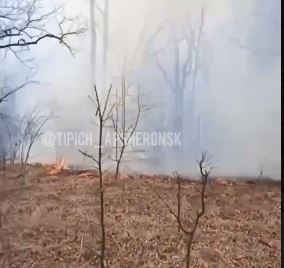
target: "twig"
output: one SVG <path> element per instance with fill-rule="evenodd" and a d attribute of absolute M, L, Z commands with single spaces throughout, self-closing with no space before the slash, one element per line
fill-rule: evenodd
<path fill-rule="evenodd" d="M 186 246 L 185 267 L 188 268 L 190 267 L 191 253 L 194 236 L 198 227 L 200 220 L 205 212 L 205 196 L 206 186 L 207 186 L 210 173 L 214 167 L 207 168 L 207 165 L 205 164 L 207 155 L 206 152 L 202 152 L 201 160 L 197 162 L 201 176 L 201 181 L 202 187 L 200 196 L 201 202 L 201 210 L 196 213 L 196 217 L 193 224 L 192 228 L 189 229 L 185 227 L 182 221 L 181 210 L 182 206 L 181 197 L 181 179 L 179 175 L 175 170 L 174 175 L 176 177 L 177 183 L 177 214 L 168 204 L 159 194 L 159 193 L 154 190 L 157 196 L 175 218 L 178 224 L 178 232 L 182 231 L 184 234 L 189 236 L 188 242 L 187 242 Z"/>

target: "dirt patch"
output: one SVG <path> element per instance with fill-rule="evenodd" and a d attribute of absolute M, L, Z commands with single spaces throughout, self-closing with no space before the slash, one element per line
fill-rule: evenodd
<path fill-rule="evenodd" d="M 73 173 L 67 171 L 51 176 L 45 168 L 40 166 L 30 167 L 28 180 L 24 181 L 22 177 L 17 175 L 17 169 L 8 169 L 4 178 L 0 171 L 1 180 L 0 203 L 1 208 L 0 267 L 53 267 L 98 267 L 100 240 L 99 209 L 99 197 L 98 180 L 95 173 L 85 171 Z M 280 183 L 254 183 L 214 180 L 208 187 L 206 195 L 206 214 L 202 219 L 194 241 L 192 257 L 192 267 L 280 267 Z M 168 178 L 148 176 L 124 177 L 118 181 L 113 181 L 109 175 L 105 183 L 107 246 L 108 267 L 148 267 L 181 267 L 185 252 L 184 247 L 187 238 L 178 234 L 176 221 L 156 195 L 155 191 L 165 198 L 172 208 L 176 208 L 176 182 Z M 190 223 L 199 204 L 199 194 L 200 186 L 198 182 L 190 181 L 183 184 L 183 214 L 186 222 Z"/>

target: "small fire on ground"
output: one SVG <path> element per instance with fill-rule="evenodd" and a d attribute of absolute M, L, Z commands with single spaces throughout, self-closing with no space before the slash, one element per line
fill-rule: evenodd
<path fill-rule="evenodd" d="M 51 175 L 56 175 L 69 168 L 68 167 L 68 166 L 65 159 L 63 158 L 54 165 L 50 166 L 48 169 L 48 173 Z"/>

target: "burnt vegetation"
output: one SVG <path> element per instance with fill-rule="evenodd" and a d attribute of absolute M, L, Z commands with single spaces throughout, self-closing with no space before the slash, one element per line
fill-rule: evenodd
<path fill-rule="evenodd" d="M 85 267 L 124 267 L 185 267 L 280 267 L 280 183 L 264 180 L 263 165 L 259 172 L 260 182 L 212 178 L 213 165 L 204 151 L 196 164 L 199 177 L 190 178 L 175 170 L 172 176 L 136 174 L 132 175 L 123 173 L 123 164 L 130 149 L 130 140 L 138 130 L 143 113 L 152 108 L 145 104 L 139 88 L 130 92 L 125 78 L 116 88 L 112 85 L 99 91 L 96 85 L 96 46 L 91 49 L 92 72 L 91 79 L 93 94 L 88 97 L 94 109 L 92 117 L 98 140 L 97 147 L 78 151 L 79 156 L 90 161 L 93 168 L 83 171 L 70 169 L 62 160 L 57 165 L 31 164 L 30 159 L 35 146 L 52 116 L 36 107 L 24 113 L 8 115 L 3 108 L 17 92 L 33 85 L 41 85 L 29 75 L 19 86 L 10 86 L 8 82 L 0 86 L 0 267 Z M 75 56 L 70 38 L 84 33 L 86 29 L 78 24 L 77 18 L 66 18 L 63 7 L 54 7 L 47 11 L 42 0 L 0 0 L 0 57 L 14 57 L 27 68 L 32 68 L 29 52 L 36 46 L 53 39 Z M 194 90 L 200 64 L 199 57 L 204 21 L 203 8 L 196 26 L 191 25 L 186 40 L 177 40 L 174 45 L 175 73 L 173 78 L 160 61 L 160 56 L 165 50 L 157 51 L 152 55 L 155 64 L 170 90 L 174 92 L 175 128 L 182 131 L 183 109 L 183 96 L 190 77 Z M 102 68 L 107 69 L 108 26 L 108 0 L 103 10 L 92 0 L 89 5 L 101 14 L 104 22 L 103 33 L 104 52 Z M 108 149 L 105 145 L 105 136 L 108 131 L 116 135 L 115 144 Z M 180 44 L 185 44 L 186 60 L 180 65 Z M 97 45 L 96 25 L 92 25 L 91 41 Z M 91 9 L 91 20 L 95 23 L 95 12 Z M 191 117 L 193 117 L 194 96 L 192 100 Z M 110 161 L 115 170 L 108 170 Z M 153 35 L 154 40 L 162 27 Z"/>

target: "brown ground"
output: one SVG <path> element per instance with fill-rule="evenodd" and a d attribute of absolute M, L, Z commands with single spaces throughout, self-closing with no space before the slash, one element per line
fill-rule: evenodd
<path fill-rule="evenodd" d="M 44 167 L 32 167 L 29 172 L 28 181 L 23 186 L 23 178 L 18 176 L 18 171 L 9 170 L 6 174 L 6 183 L 0 170 L 1 182 L 0 194 L 2 221 L 0 233 L 0 267 L 36 267 L 65 268 L 97 267 L 100 238 L 98 178 L 91 176 L 87 176 L 65 172 L 58 175 L 49 175 Z M 249 184 L 245 182 L 231 183 L 223 180 L 211 183 L 207 188 L 206 201 L 206 215 L 202 219 L 194 241 L 192 256 L 192 267 L 280 267 L 280 183 L 265 183 Z M 106 182 L 106 224 L 109 267 L 133 268 L 138 267 L 183 267 L 185 237 L 178 234 L 176 221 L 154 193 L 153 189 L 165 198 L 172 207 L 176 208 L 176 185 L 174 181 L 164 180 L 160 177 L 141 177 L 123 178 L 116 182 L 108 178 Z M 190 221 L 199 205 L 199 183 L 189 182 L 183 185 L 183 200 L 184 214 L 191 215 L 185 219 Z"/>

